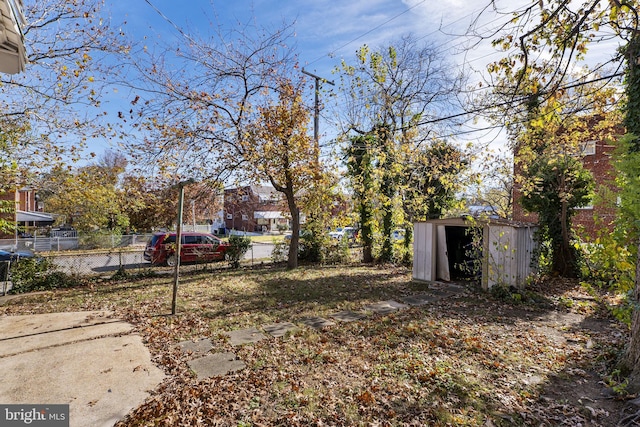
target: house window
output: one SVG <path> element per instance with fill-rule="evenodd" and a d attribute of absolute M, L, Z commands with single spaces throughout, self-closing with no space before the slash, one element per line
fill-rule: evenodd
<path fill-rule="evenodd" d="M 229 220 L 233 219 L 233 214 L 231 213 L 227 213 L 227 219 L 231 219 Z"/>
<path fill-rule="evenodd" d="M 247 221 L 248 219 L 248 215 L 244 214 L 242 214 L 242 219 L 243 221 Z"/>
<path fill-rule="evenodd" d="M 595 155 L 596 153 L 596 142 L 595 140 L 591 140 L 582 144 L 581 149 L 581 153 L 583 156 L 590 155 Z"/>

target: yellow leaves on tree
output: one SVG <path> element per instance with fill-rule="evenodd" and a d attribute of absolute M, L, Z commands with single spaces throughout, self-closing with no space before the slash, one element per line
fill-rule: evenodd
<path fill-rule="evenodd" d="M 316 167 L 317 151 L 312 138 L 308 135 L 307 126 L 309 119 L 309 113 L 302 101 L 300 87 L 294 87 L 291 82 L 283 82 L 279 89 L 278 103 L 260 108 L 260 118 L 249 130 L 243 145 L 246 158 L 255 169 L 256 174 L 255 178 L 272 181 L 274 187 L 290 187 L 296 192 L 300 189 L 305 187 L 314 176 Z"/>

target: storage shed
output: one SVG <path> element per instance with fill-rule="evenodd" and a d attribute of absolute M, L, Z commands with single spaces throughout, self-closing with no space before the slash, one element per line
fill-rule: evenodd
<path fill-rule="evenodd" d="M 414 223 L 414 241 L 413 278 L 417 280 L 430 281 L 449 281 L 479 279 L 483 289 L 487 290 L 497 284 L 524 288 L 527 278 L 532 272 L 531 262 L 535 246 L 533 237 L 537 227 L 533 224 L 497 219 L 480 219 L 467 216 L 454 218 L 437 219 Z"/>

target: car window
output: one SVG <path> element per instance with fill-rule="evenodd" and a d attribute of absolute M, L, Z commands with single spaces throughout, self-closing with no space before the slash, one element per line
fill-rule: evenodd
<path fill-rule="evenodd" d="M 165 244 L 176 243 L 176 236 L 174 235 L 169 235 L 167 236 L 166 236 L 162 243 Z"/>
<path fill-rule="evenodd" d="M 211 236 L 203 236 L 203 243 L 217 245 L 219 244 L 218 240 Z"/>
<path fill-rule="evenodd" d="M 187 235 L 182 238 L 183 244 L 196 244 L 200 243 L 200 241 L 199 236 L 193 235 Z"/>

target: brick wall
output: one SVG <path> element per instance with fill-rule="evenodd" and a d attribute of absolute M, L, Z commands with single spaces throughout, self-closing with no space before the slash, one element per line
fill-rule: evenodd
<path fill-rule="evenodd" d="M 250 232 L 262 230 L 262 225 L 255 219 L 254 214 L 257 211 L 281 212 L 288 211 L 286 207 L 286 203 L 281 199 L 280 195 L 273 190 L 275 195 L 273 200 L 266 198 L 264 193 L 262 198 L 260 197 L 259 188 L 254 185 L 224 190 L 224 215 L 225 225 L 227 229 L 243 230 Z"/>
<path fill-rule="evenodd" d="M 600 203 L 594 202 L 592 206 L 578 209 L 572 220 L 573 229 L 579 235 L 594 239 L 602 230 L 611 231 L 616 214 L 616 210 L 613 201 Z M 611 155 L 615 148 L 610 141 L 596 140 L 595 145 L 595 153 L 583 155 L 583 164 L 594 176 L 596 193 L 615 192 L 613 182 L 615 172 L 611 163 Z M 524 221 L 537 223 L 537 215 L 528 213 L 523 209 L 520 203 L 521 196 L 520 187 L 517 183 L 514 188 L 513 220 L 518 221 Z M 516 164 L 513 169 L 516 176 L 521 172 L 521 168 Z"/>

